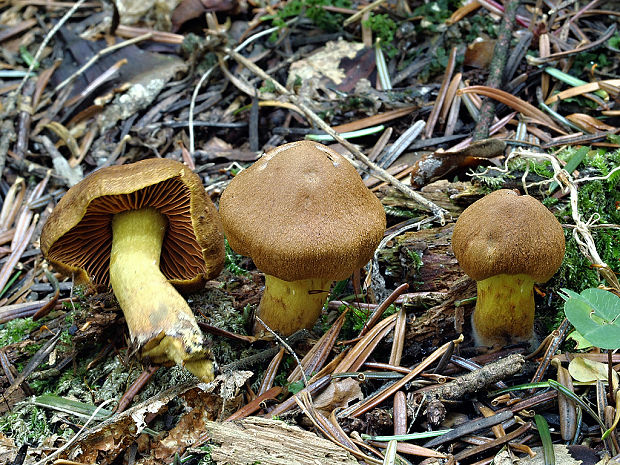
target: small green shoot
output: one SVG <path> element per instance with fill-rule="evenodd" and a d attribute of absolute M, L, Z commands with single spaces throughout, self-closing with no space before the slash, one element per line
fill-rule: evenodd
<path fill-rule="evenodd" d="M 249 271 L 245 270 L 236 264 L 241 256 L 235 253 L 230 246 L 227 240 L 225 242 L 225 265 L 228 270 L 235 275 L 248 275 Z"/>
<path fill-rule="evenodd" d="M 10 279 L 0 293 L 0 297 L 3 297 L 4 295 L 10 288 L 15 282 L 18 279 L 22 272 L 21 271 L 17 271 Z"/>
<path fill-rule="evenodd" d="M 20 55 L 22 59 L 29 67 L 34 63 L 33 70 L 37 70 L 39 67 L 39 63 L 35 62 L 34 58 L 30 52 L 29 52 L 25 46 L 20 46 L 19 51 L 20 51 Z"/>

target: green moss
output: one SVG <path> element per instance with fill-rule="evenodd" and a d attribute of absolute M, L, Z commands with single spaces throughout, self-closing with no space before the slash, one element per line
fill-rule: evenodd
<path fill-rule="evenodd" d="M 445 22 L 460 5 L 460 0 L 438 0 L 433 2 L 424 3 L 413 10 L 412 15 L 414 17 L 423 17 L 424 21 L 420 22 L 420 28 L 436 32 Z"/>
<path fill-rule="evenodd" d="M 273 26 L 284 28 L 288 19 L 295 17 L 304 16 L 310 19 L 317 27 L 326 31 L 337 31 L 341 30 L 344 19 L 343 15 L 327 11 L 322 7 L 327 6 L 331 6 L 343 8 L 351 8 L 351 0 L 290 0 L 284 4 L 284 7 L 279 9 L 276 15 L 264 15 L 261 20 L 271 20 Z M 277 33 L 270 38 L 274 41 L 277 37 Z"/>
<path fill-rule="evenodd" d="M 32 318 L 19 318 L 10 321 L 4 324 L 0 325 L 0 346 L 6 346 L 23 340 L 34 330 L 40 327 L 40 323 L 34 322 L 33 323 Z"/>
<path fill-rule="evenodd" d="M 490 15 L 477 14 L 472 16 L 467 17 L 467 24 L 469 31 L 465 34 L 464 39 L 465 43 L 469 44 L 482 35 L 486 35 L 493 39 L 497 39 L 497 24 Z M 460 22 L 455 25 L 458 26 Z M 463 26 L 465 26 L 464 22 Z"/>
<path fill-rule="evenodd" d="M 0 432 L 11 438 L 18 446 L 25 443 L 34 444 L 39 444 L 42 439 L 49 437 L 52 433 L 45 412 L 41 409 L 27 402 L 23 402 L 16 405 L 12 411 L 0 417 Z"/>
<path fill-rule="evenodd" d="M 395 33 L 398 25 L 386 14 L 377 14 L 371 13 L 368 19 L 362 23 L 365 27 L 369 27 L 373 31 L 376 38 L 380 40 L 380 45 L 383 51 L 387 54 L 390 59 L 397 55 L 399 51 L 394 44 Z"/>

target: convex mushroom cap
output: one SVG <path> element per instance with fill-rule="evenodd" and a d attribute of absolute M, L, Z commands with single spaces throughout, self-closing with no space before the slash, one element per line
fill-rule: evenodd
<path fill-rule="evenodd" d="M 386 223 L 383 207 L 374 194 L 367 189 L 356 170 L 343 156 L 323 145 L 313 141 L 300 141 L 287 144 L 271 150 L 249 168 L 238 174 L 224 191 L 220 201 L 220 211 L 226 235 L 230 245 L 237 253 L 251 257 L 258 268 L 267 274 L 267 287 L 258 313 L 269 326 L 285 334 L 289 334 L 303 327 L 311 327 L 319 314 L 331 281 L 345 279 L 356 269 L 366 264 L 383 236 Z M 319 280 L 309 284 L 313 289 L 296 289 L 294 294 L 300 296 L 302 305 L 312 299 L 319 301 L 318 310 L 314 308 L 299 324 L 289 324 L 292 315 L 284 316 L 289 310 L 278 311 L 278 317 L 266 310 L 270 284 L 273 277 L 285 282 L 296 282 L 304 280 Z M 284 293 L 292 293 L 286 284 L 278 283 Z M 292 313 L 304 312 L 302 308 L 296 309 Z M 309 292 L 319 290 L 324 293 Z"/>
<path fill-rule="evenodd" d="M 220 219 L 214 206 L 206 194 L 198 176 L 181 163 L 167 159 L 149 159 L 132 164 L 99 169 L 70 189 L 60 201 L 42 230 L 41 249 L 48 261 L 59 271 L 72 277 L 76 283 L 111 284 L 125 315 L 133 342 L 156 362 L 174 361 L 179 364 L 201 364 L 211 358 L 190 308 L 167 282 L 186 290 L 197 289 L 222 270 L 225 254 Z"/>
<path fill-rule="evenodd" d="M 532 286 L 534 282 L 543 283 L 550 279 L 561 265 L 565 249 L 564 233 L 560 224 L 552 213 L 537 200 L 529 195 L 519 195 L 511 190 L 502 189 L 491 193 L 469 206 L 459 217 L 453 230 L 452 245 L 456 257 L 464 271 L 478 282 L 478 300 L 473 319 L 474 331 L 480 345 L 500 344 L 510 340 L 527 341 L 533 337 L 534 306 Z"/>

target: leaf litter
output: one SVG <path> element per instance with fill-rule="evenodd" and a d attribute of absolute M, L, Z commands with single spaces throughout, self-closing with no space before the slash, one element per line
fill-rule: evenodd
<path fill-rule="evenodd" d="M 527 457 L 570 456 L 608 463 L 618 458 L 618 345 L 570 333 L 586 350 L 577 351 L 572 344 L 559 291 L 567 288 L 573 295 L 598 286 L 618 295 L 620 199 L 618 11 L 614 2 L 434 2 L 372 2 L 290 0 L 281 3 L 181 1 L 103 4 L 81 0 L 77 2 L 10 2 L 0 6 L 0 126 L 1 208 L 0 217 L 0 328 L 3 401 L 0 434 L 3 463 L 167 463 L 412 463 L 490 463 Z M 269 148 L 307 137 L 319 137 L 349 159 L 381 200 L 388 216 L 388 231 L 369 267 L 334 289 L 318 325 L 278 343 L 255 340 L 246 334 L 261 293 L 262 276 L 250 261 L 229 250 L 227 270 L 188 301 L 211 340 L 222 374 L 211 386 L 200 385 L 181 368 L 151 367 L 135 358 L 113 295 L 77 287 L 48 270 L 38 248 L 38 236 L 54 205 L 69 187 L 97 168 L 161 156 L 182 161 L 198 173 L 215 202 L 231 178 Z M 451 229 L 460 212 L 480 196 L 502 186 L 539 197 L 564 224 L 568 254 L 557 276 L 537 291 L 537 332 L 542 343 L 536 352 L 519 345 L 488 353 L 472 346 L 470 321 L 476 285 L 462 273 L 450 249 Z M 584 415 L 581 399 L 591 404 L 595 417 Z M 438 440 L 416 435 L 440 433 Z"/>

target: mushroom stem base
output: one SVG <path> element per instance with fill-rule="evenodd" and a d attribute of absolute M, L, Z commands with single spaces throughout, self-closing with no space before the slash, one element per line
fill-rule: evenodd
<path fill-rule="evenodd" d="M 534 280 L 529 276 L 524 274 L 512 275 L 501 274 L 477 282 L 477 301 L 475 310 L 472 318 L 473 334 L 476 344 L 480 346 L 502 346 L 512 342 L 528 342 L 533 343 L 535 338 L 533 329 L 535 308 L 533 292 Z"/>
<path fill-rule="evenodd" d="M 265 289 L 257 313 L 269 328 L 284 336 L 288 336 L 301 329 L 309 329 L 313 327 L 320 315 L 324 304 L 327 298 L 332 281 L 318 278 L 293 281 L 285 281 L 265 273 Z M 261 336 L 267 332 L 259 321 L 254 322 L 254 335 Z"/>
<path fill-rule="evenodd" d="M 168 281 L 159 268 L 161 249 L 166 229 L 166 219 L 154 209 L 146 208 L 115 214 L 112 222 L 113 238 L 110 262 L 110 281 L 112 288 L 126 319 L 132 343 L 141 349 L 141 355 L 149 358 L 155 363 L 166 364 L 172 362 L 185 367 L 202 380 L 208 382 L 214 378 L 214 369 L 212 353 L 204 346 L 204 337 L 198 326 L 194 316 L 187 303 Z"/>

